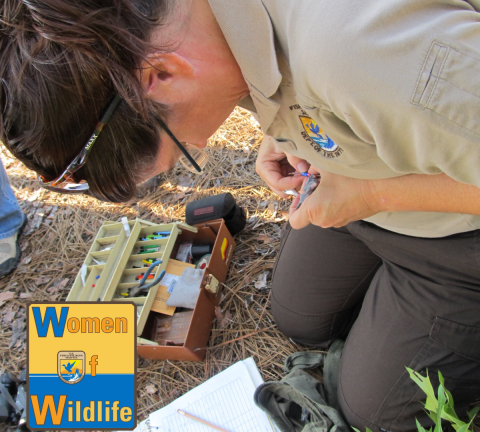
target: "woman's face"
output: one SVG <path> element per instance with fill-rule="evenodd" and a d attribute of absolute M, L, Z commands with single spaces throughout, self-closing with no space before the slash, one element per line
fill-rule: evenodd
<path fill-rule="evenodd" d="M 178 48 L 170 53 L 160 53 L 152 55 L 144 65 L 141 80 L 148 97 L 167 106 L 169 111 L 166 121 L 168 127 L 181 143 L 187 143 L 203 149 L 208 140 L 229 116 L 239 101 L 249 93 L 248 88 L 241 71 L 206 0 L 197 0 L 189 11 L 188 25 L 168 31 L 161 27 L 152 37 L 153 43 L 164 46 L 174 40 Z M 167 135 L 163 132 L 156 166 L 157 174 L 174 167 L 182 153 Z"/>

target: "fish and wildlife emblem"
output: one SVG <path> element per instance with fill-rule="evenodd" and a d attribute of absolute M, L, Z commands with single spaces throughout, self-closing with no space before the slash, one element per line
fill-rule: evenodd
<path fill-rule="evenodd" d="M 299 117 L 302 123 L 304 130 L 310 139 L 314 141 L 318 145 L 326 152 L 333 152 L 337 151 L 339 147 L 335 143 L 335 142 L 328 137 L 325 133 L 311 117 L 305 116 L 300 115 Z"/>
<path fill-rule="evenodd" d="M 82 351 L 60 351 L 57 356 L 58 360 L 57 374 L 62 381 L 68 384 L 77 384 L 84 378 L 85 374 L 85 353 Z"/>

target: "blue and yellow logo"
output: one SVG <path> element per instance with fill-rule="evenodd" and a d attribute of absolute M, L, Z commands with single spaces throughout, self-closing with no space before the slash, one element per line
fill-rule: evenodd
<path fill-rule="evenodd" d="M 27 335 L 28 353 L 28 383 L 27 422 L 29 428 L 46 430 L 67 429 L 105 429 L 132 430 L 136 424 L 136 309 L 134 303 L 91 303 L 64 302 L 62 303 L 31 303 L 28 308 L 28 331 Z"/>
<path fill-rule="evenodd" d="M 305 116 L 299 116 L 305 131 L 310 138 L 324 150 L 328 152 L 332 152 L 337 151 L 338 147 L 325 133 L 312 118 Z"/>
<path fill-rule="evenodd" d="M 68 384 L 76 384 L 81 381 L 85 374 L 85 352 L 67 352 L 63 351 L 58 353 L 58 368 L 57 373 L 60 379 L 64 382 Z"/>

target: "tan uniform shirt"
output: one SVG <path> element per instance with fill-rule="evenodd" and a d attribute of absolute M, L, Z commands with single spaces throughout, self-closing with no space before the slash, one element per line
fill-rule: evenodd
<path fill-rule="evenodd" d="M 480 13 L 480 0 L 361 0 L 209 0 L 216 17 L 249 86 L 250 96 L 242 105 L 256 111 L 263 131 L 277 140 L 283 150 L 330 172 L 358 179 L 391 178 L 411 173 L 428 174 L 445 173 L 457 181 L 480 186 Z M 392 231 L 413 236 L 439 237 L 480 228 L 480 216 L 450 213 L 414 212 L 383 212 L 365 220 Z"/>

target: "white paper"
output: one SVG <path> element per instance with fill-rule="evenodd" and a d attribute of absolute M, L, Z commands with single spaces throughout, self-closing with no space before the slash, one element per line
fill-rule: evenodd
<path fill-rule="evenodd" d="M 126 217 L 122 217 L 121 220 L 127 237 L 129 237 L 131 233 L 130 227 L 128 222 L 128 218 Z"/>
<path fill-rule="evenodd" d="M 185 243 L 187 244 L 183 244 L 179 245 L 179 248 L 175 259 L 184 262 L 188 262 L 188 259 L 191 254 L 191 250 L 192 244 L 190 243 Z"/>
<path fill-rule="evenodd" d="M 85 264 L 83 264 L 80 271 L 81 281 L 82 279 L 82 284 L 84 287 L 86 282 L 87 266 Z"/>
<path fill-rule="evenodd" d="M 243 362 L 246 366 L 254 383 L 256 389 L 259 386 L 264 383 L 264 381 L 257 367 L 253 358 L 254 357 L 250 357 L 245 360 L 243 360 Z M 276 432 L 280 432 L 280 431 L 270 418 L 270 423 Z M 252 398 L 253 400 L 253 396 L 252 394 Z"/>
<path fill-rule="evenodd" d="M 238 362 L 187 393 L 167 406 L 149 415 L 151 431 L 160 432 L 211 432 L 211 428 L 177 413 L 179 409 L 223 428 L 231 432 L 270 432 L 274 430 L 265 413 L 254 404 L 253 395 L 257 386 L 263 382 L 253 359 Z"/>
<path fill-rule="evenodd" d="M 172 274 L 166 273 L 165 274 L 162 279 L 161 278 L 160 284 L 169 288 L 171 286 L 172 282 L 175 282 L 176 283 L 180 277 Z"/>

